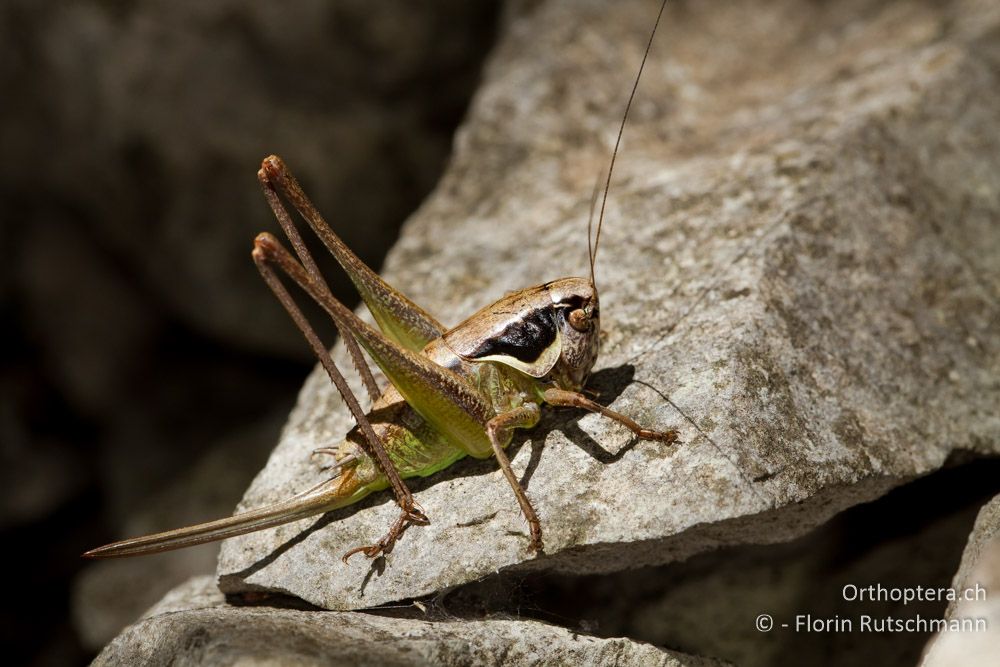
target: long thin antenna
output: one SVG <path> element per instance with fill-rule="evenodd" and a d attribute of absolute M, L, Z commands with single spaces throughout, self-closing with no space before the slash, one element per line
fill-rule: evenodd
<path fill-rule="evenodd" d="M 594 267 L 598 249 L 608 195 L 615 162 L 628 116 L 657 30 L 660 21 L 668 0 L 663 0 L 647 44 L 639 69 L 626 105 L 609 166 L 604 192 L 601 204 L 596 235 L 592 247 L 590 241 L 591 221 L 588 221 L 588 248 L 590 257 L 591 282 L 596 291 L 596 285 Z"/>
<path fill-rule="evenodd" d="M 592 232 L 592 224 L 601 185 L 602 175 L 599 173 L 595 180 L 591 196 L 588 217 L 588 252 L 590 261 L 591 277 L 591 283 L 594 284 L 594 260 Z"/>

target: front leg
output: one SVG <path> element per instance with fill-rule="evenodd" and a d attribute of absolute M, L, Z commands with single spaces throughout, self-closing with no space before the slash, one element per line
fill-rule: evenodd
<path fill-rule="evenodd" d="M 543 394 L 543 399 L 550 405 L 582 408 L 589 411 L 599 413 L 621 424 L 629 429 L 638 437 L 642 439 L 658 440 L 671 444 L 677 441 L 677 431 L 672 429 L 662 432 L 644 428 L 627 416 L 605 407 L 579 393 L 555 388 L 548 388 Z"/>
<path fill-rule="evenodd" d="M 528 523 L 531 536 L 530 548 L 539 553 L 543 547 L 540 522 L 535 511 L 530 502 L 525 491 L 511 468 L 510 461 L 504 448 L 510 441 L 514 428 L 530 428 L 536 425 L 540 418 L 540 409 L 536 403 L 527 403 L 519 407 L 495 416 L 486 423 L 486 430 L 496 458 L 502 471 L 513 491 L 523 514 Z"/>

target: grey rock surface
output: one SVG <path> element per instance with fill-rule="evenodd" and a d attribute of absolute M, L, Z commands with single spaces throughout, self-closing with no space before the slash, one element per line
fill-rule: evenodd
<path fill-rule="evenodd" d="M 123 665 L 440 665 L 632 665 L 674 667 L 708 667 L 724 663 L 677 654 L 627 639 L 598 639 L 543 623 L 502 618 L 461 622 L 457 619 L 432 621 L 347 612 L 319 612 L 263 607 L 237 607 L 228 605 L 209 577 L 199 577 L 179 586 L 104 649 L 93 664 L 100 666 Z"/>
<path fill-rule="evenodd" d="M 978 584 L 994 592 L 992 601 L 994 609 L 1000 608 L 1000 531 L 1000 494 L 984 506 L 979 513 L 962 557 L 961 563 L 953 581 L 954 587 L 969 587 Z M 962 605 L 957 601 L 949 605 L 947 617 L 954 617 L 960 612 Z M 995 630 L 1000 633 L 1000 623 L 996 623 Z"/>
<path fill-rule="evenodd" d="M 692 654 L 722 658 L 742 667 L 771 667 L 881 665 L 916 665 L 933 631 L 874 633 L 861 630 L 864 615 L 874 619 L 940 619 L 945 612 L 947 601 L 874 599 L 843 589 L 848 586 L 863 589 L 880 584 L 885 589 L 943 588 L 950 586 L 979 510 L 996 489 L 1000 474 L 1000 461 L 978 461 L 932 474 L 896 489 L 877 500 L 848 509 L 800 538 L 780 544 L 729 547 L 695 556 L 682 563 L 590 576 L 541 575 L 528 577 L 502 574 L 445 594 L 446 605 L 487 596 L 494 608 L 515 609 L 518 601 L 529 600 L 549 612 L 570 616 L 562 625 L 578 624 L 601 636 L 624 636 Z M 853 626 L 817 632 L 804 632 L 795 624 L 810 620 L 849 620 Z M 772 632 L 760 632 L 754 627 L 758 615 L 768 613 L 775 623 Z M 499 606 L 494 600 L 510 590 L 516 601 Z"/>
<path fill-rule="evenodd" d="M 433 524 L 409 531 L 379 571 L 358 559 L 344 567 L 339 556 L 382 535 L 397 511 L 385 493 L 354 508 L 225 542 L 218 566 L 223 591 L 278 591 L 331 610 L 366 607 L 454 587 L 506 568 L 594 573 L 673 561 L 723 545 L 788 541 L 843 509 L 938 468 L 957 450 L 992 456 L 1000 452 L 1000 327 L 1000 80 L 1000 8 L 989 2 L 914 3 L 852 2 L 826 6 L 780 2 L 706 7 L 670 4 L 643 79 L 615 173 L 597 268 L 605 340 L 593 385 L 619 410 L 654 428 L 679 428 L 681 445 L 634 441 L 620 428 L 594 416 L 558 411 L 512 445 L 513 467 L 526 483 L 545 530 L 546 554 L 538 559 L 527 551 L 526 528 L 504 479 L 491 462 L 464 462 L 414 487 Z M 586 274 L 586 216 L 593 183 L 607 163 L 624 100 L 642 55 L 656 3 L 545 2 L 511 13 L 441 184 L 409 222 L 383 270 L 389 280 L 449 325 L 511 290 L 565 275 Z M 337 441 L 351 424 L 325 378 L 317 371 L 307 381 L 277 449 L 242 501 L 242 508 L 273 502 L 324 478 L 308 451 Z"/>
<path fill-rule="evenodd" d="M 956 624 L 956 629 L 940 632 L 928 645 L 921 667 L 988 667 L 995 664 L 1000 652 L 1000 494 L 985 505 L 978 516 L 953 582 L 953 587 L 959 591 L 973 590 L 973 599 L 960 599 L 950 604 L 945 619 Z M 981 588 L 985 594 L 980 596 L 975 592 Z"/>

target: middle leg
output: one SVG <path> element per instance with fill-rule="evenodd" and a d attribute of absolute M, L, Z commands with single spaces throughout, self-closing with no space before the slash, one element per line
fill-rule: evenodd
<path fill-rule="evenodd" d="M 514 473 L 504 448 L 510 440 L 513 430 L 517 428 L 530 428 L 536 425 L 540 418 L 540 407 L 534 403 L 528 403 L 491 418 L 485 427 L 496 458 L 505 477 L 513 490 L 523 515 L 528 522 L 531 536 L 530 548 L 538 553 L 543 550 L 540 522 L 535 511 L 530 502 L 525 491 Z"/>

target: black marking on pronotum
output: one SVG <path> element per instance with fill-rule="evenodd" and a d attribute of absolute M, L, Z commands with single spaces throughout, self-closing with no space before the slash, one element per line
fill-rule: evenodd
<path fill-rule="evenodd" d="M 497 334 L 486 339 L 468 357 L 475 359 L 491 356 L 508 356 L 528 364 L 538 359 L 554 342 L 557 334 L 553 308 L 550 306 L 533 310 L 516 321 L 509 324 Z"/>

